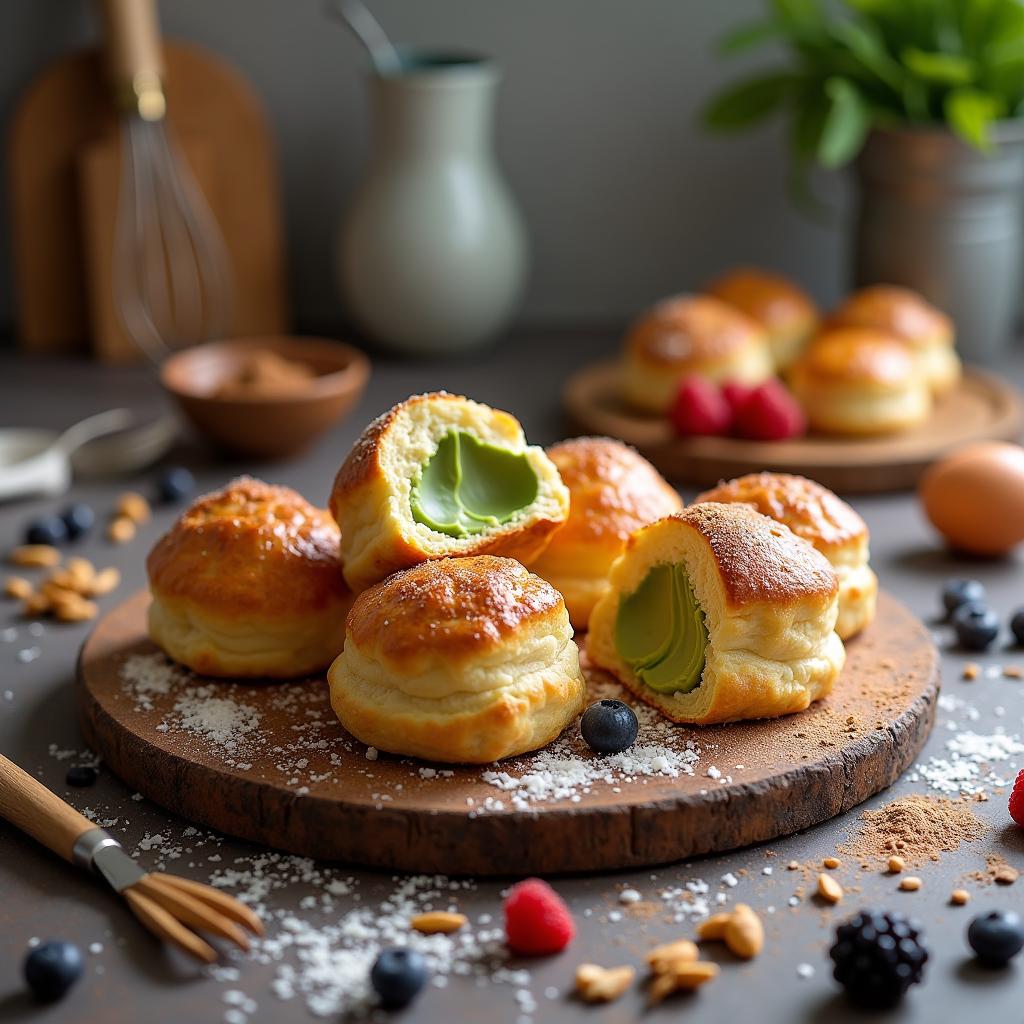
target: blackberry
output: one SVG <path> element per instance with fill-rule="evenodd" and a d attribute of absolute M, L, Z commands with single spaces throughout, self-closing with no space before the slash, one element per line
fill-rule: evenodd
<path fill-rule="evenodd" d="M 910 986 L 921 981 L 928 954 L 917 923 L 898 913 L 868 910 L 857 914 L 838 927 L 835 942 L 829 952 L 834 964 L 834 977 L 843 986 L 850 1001 L 863 1008 L 880 1009 L 895 1006 Z"/>

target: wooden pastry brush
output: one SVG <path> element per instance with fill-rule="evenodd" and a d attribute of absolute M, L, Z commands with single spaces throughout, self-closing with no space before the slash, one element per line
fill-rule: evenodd
<path fill-rule="evenodd" d="M 70 863 L 96 871 L 122 896 L 141 923 L 155 935 L 207 964 L 217 960 L 217 951 L 197 933 L 203 932 L 226 939 L 245 951 L 249 948 L 248 933 L 263 934 L 262 922 L 252 910 L 230 896 L 201 883 L 161 873 L 145 873 L 110 834 L 95 825 L 4 756 L 0 754 L 0 815 Z"/>

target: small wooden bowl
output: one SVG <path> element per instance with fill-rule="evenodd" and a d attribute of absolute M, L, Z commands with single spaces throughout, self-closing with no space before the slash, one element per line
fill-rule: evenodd
<path fill-rule="evenodd" d="M 160 375 L 163 386 L 202 435 L 217 446 L 233 453 L 268 459 L 281 459 L 297 454 L 351 411 L 363 392 L 370 374 L 370 362 L 364 354 L 348 344 L 323 338 L 268 336 L 242 338 L 208 343 L 177 352 L 162 365 Z M 247 356 L 256 351 L 269 351 L 285 359 L 307 364 L 317 373 L 304 393 L 278 398 L 234 396 L 222 397 L 216 395 L 219 385 L 242 369 Z"/>

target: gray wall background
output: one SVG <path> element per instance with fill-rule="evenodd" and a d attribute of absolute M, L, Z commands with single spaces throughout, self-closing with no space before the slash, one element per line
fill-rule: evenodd
<path fill-rule="evenodd" d="M 759 13 L 761 0 L 372 0 L 372 7 L 396 41 L 482 49 L 497 56 L 505 70 L 496 129 L 499 157 L 529 226 L 533 272 L 521 315 L 526 323 L 618 323 L 661 295 L 693 286 L 733 263 L 751 261 L 793 274 L 824 303 L 836 298 L 845 273 L 844 182 L 833 175 L 818 183 L 837 211 L 832 223 L 816 223 L 794 208 L 785 195 L 786 163 L 782 131 L 774 126 L 732 138 L 705 136 L 695 121 L 702 101 L 716 86 L 769 55 L 743 60 L 717 58 L 713 44 L 725 28 Z M 337 323 L 343 316 L 334 276 L 334 237 L 348 197 L 359 178 L 368 146 L 363 87 L 364 56 L 342 27 L 326 17 L 319 0 L 162 0 L 163 31 L 206 45 L 231 61 L 251 79 L 266 104 L 279 146 L 292 301 L 299 323 Z M 47 61 L 96 39 L 96 18 L 89 0 L 5 0 L 0 7 L 0 106 L 6 122 L 22 88 Z M 0 218 L 0 325 L 14 319 L 6 200 Z"/>

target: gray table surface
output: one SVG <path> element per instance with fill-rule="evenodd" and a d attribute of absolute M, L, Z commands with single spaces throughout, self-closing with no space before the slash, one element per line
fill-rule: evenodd
<path fill-rule="evenodd" d="M 990 828 L 983 839 L 922 869 L 923 889 L 913 894 L 897 892 L 894 879 L 847 859 L 836 875 L 853 889 L 839 908 L 826 908 L 807 898 L 790 907 L 790 896 L 809 885 L 802 873 L 783 870 L 790 858 L 813 866 L 836 849 L 859 818 L 859 810 L 802 834 L 726 855 L 634 873 L 561 879 L 556 884 L 575 912 L 580 934 L 570 950 L 557 958 L 512 965 L 527 968 L 534 1009 L 518 984 L 453 977 L 445 988 L 432 988 L 399 1019 L 429 1022 L 630 1021 L 644 1014 L 640 988 L 607 1008 L 584 1007 L 567 996 L 578 963 L 636 963 L 655 942 L 692 934 L 692 925 L 618 913 L 617 891 L 627 885 L 658 904 L 660 891 L 696 878 L 763 911 L 767 935 L 765 952 L 755 961 L 739 965 L 717 948 L 709 952 L 724 965 L 721 976 L 695 997 L 674 1000 L 644 1017 L 657 1022 L 685 1012 L 691 1019 L 784 1022 L 853 1019 L 831 980 L 826 952 L 834 923 L 861 904 L 912 911 L 925 926 L 932 955 L 924 983 L 888 1019 L 935 1022 L 964 1019 L 977 1012 L 992 1020 L 1019 1021 L 1023 962 L 1004 972 L 981 971 L 969 959 L 963 933 L 971 915 L 985 908 L 1023 904 L 1024 881 L 1009 889 L 966 883 L 974 898 L 965 910 L 948 906 L 948 894 L 995 852 L 1024 869 L 1024 833 L 1008 827 L 1004 795 L 973 806 Z M 241 1015 L 252 1022 L 313 1020 L 300 996 L 283 1002 L 270 990 L 275 966 L 241 961 L 239 979 L 226 982 L 189 969 L 150 940 L 113 895 L 0 823 L 0 1021 L 231 1021 L 224 992 L 239 989 L 253 1000 Z M 509 340 L 501 348 L 474 361 L 439 366 L 380 361 L 359 409 L 306 456 L 281 465 L 224 465 L 187 446 L 178 457 L 193 467 L 202 487 L 215 487 L 242 470 L 296 487 L 314 501 L 324 502 L 335 470 L 365 421 L 409 393 L 443 387 L 515 411 L 533 441 L 549 443 L 563 434 L 558 398 L 561 382 L 575 367 L 612 349 L 615 340 L 606 333 L 539 333 Z M 70 791 L 63 782 L 67 764 L 51 752 L 83 748 L 73 709 L 74 658 L 89 626 L 47 625 L 36 637 L 9 604 L 0 604 L 0 629 L 15 626 L 17 639 L 0 645 L 0 749 L 77 806 L 117 820 L 114 831 L 131 851 L 147 833 L 180 839 L 189 825 L 132 794 L 105 770 L 94 789 Z M 941 581 L 954 573 L 983 579 L 996 608 L 1005 613 L 1024 600 L 1020 557 L 997 563 L 968 563 L 942 551 L 911 494 L 859 498 L 855 503 L 871 527 L 873 562 L 885 587 L 926 619 L 934 619 Z M 8 354 L 0 360 L 0 425 L 61 425 L 119 403 L 150 410 L 163 400 L 143 370 L 109 370 L 74 362 L 23 362 Z M 944 626 L 934 626 L 942 649 L 944 692 L 962 698 L 977 712 L 942 710 L 925 755 L 943 756 L 953 725 L 983 733 L 1022 733 L 1024 683 L 995 677 L 964 683 L 960 668 L 969 657 L 953 649 Z M 65 1001 L 42 1009 L 30 1003 L 23 991 L 19 965 L 32 937 L 58 937 L 104 947 L 87 955 L 87 974 Z M 94 535 L 80 549 L 100 565 L 116 564 L 124 574 L 120 597 L 144 585 L 144 552 L 171 521 L 174 511 L 161 508 L 133 544 L 117 549 Z M 195 879 L 260 852 L 242 842 L 210 841 L 169 866 Z M 484 882 L 459 893 L 455 902 L 475 920 L 481 914 L 500 915 L 501 882 Z M 14 543 L 29 517 L 58 503 L 48 501 L 0 506 L 0 548 Z M 354 877 L 361 905 L 372 906 L 395 887 L 388 875 L 341 869 L 339 877 Z M 76 484 L 73 494 L 106 511 L 125 482 Z M 270 908 L 295 910 L 310 890 L 299 882 L 269 895 Z M 982 659 L 983 664 L 1024 663 L 1024 653 L 1002 649 Z M 926 788 L 905 778 L 871 805 Z M 339 896 L 324 922 L 352 908 L 356 896 Z M 25 665 L 16 654 L 38 646 L 40 657 Z M 995 766 L 1011 778 L 1021 757 Z M 739 880 L 732 889 L 719 881 L 729 871 Z M 813 965 L 813 977 L 798 976 L 800 964 Z M 154 851 L 139 854 L 144 864 L 154 864 Z"/>

